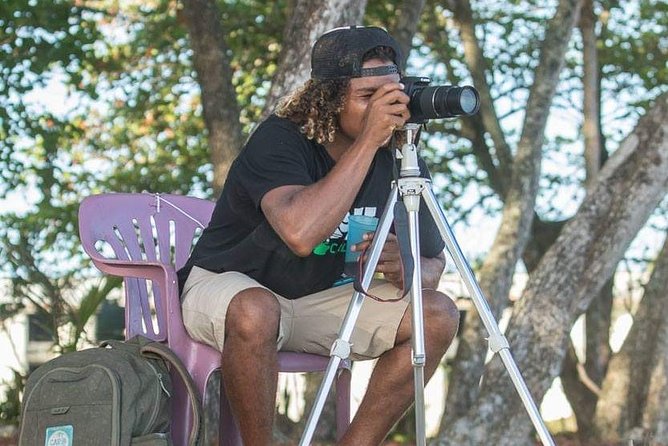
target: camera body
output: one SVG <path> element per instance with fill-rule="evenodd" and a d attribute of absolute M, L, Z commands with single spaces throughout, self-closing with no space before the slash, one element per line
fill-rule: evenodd
<path fill-rule="evenodd" d="M 473 115 L 478 111 L 480 104 L 479 94 L 476 89 L 470 86 L 429 86 L 431 81 L 429 77 L 417 76 L 405 76 L 400 80 L 404 85 L 404 92 L 410 97 L 409 108 L 412 117 L 406 122 L 424 124 L 430 119 Z"/>

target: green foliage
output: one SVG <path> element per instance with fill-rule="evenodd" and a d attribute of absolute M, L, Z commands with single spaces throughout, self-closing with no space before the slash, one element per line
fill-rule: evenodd
<path fill-rule="evenodd" d="M 647 99 L 666 87 L 668 83 L 668 67 L 665 62 L 668 58 L 668 49 L 665 43 L 665 36 L 668 25 L 668 5 L 664 2 L 653 0 L 643 0 L 635 3 L 617 2 L 602 2 L 601 16 L 601 37 L 599 41 L 600 60 L 605 80 L 611 84 L 611 93 L 618 94 L 627 89 L 633 89 L 627 93 L 642 92 L 636 102 L 632 100 L 632 104 L 646 107 Z M 642 94 L 644 90 L 653 94 Z"/>
<path fill-rule="evenodd" d="M 0 195 L 4 196 L 10 190 L 25 183 L 29 180 L 24 164 L 31 161 L 40 164 L 52 155 L 56 148 L 54 144 L 60 132 L 55 128 L 52 117 L 48 114 L 34 109 L 26 99 L 26 95 L 38 88 L 43 88 L 53 79 L 60 76 L 75 82 L 82 63 L 92 56 L 92 45 L 99 35 L 94 23 L 92 12 L 67 1 L 43 2 L 17 0 L 0 3 L 0 79 L 0 127 Z"/>
<path fill-rule="evenodd" d="M 247 0 L 243 1 L 223 1 L 219 3 L 226 42 L 232 54 L 231 63 L 234 73 L 234 86 L 242 112 L 241 121 L 246 131 L 249 131 L 259 118 L 264 105 L 264 96 L 268 93 L 272 77 L 277 67 L 278 57 L 282 47 L 283 30 L 291 12 L 288 8 L 288 1 L 284 0 L 272 1 Z"/>
<path fill-rule="evenodd" d="M 107 14 L 109 22 L 101 28 L 105 38 L 97 43 L 98 63 L 87 68 L 83 77 L 89 80 L 88 88 L 97 100 L 80 120 L 86 131 L 77 148 L 81 162 L 98 165 L 98 176 L 91 181 L 93 185 L 87 193 L 101 190 L 173 192 L 187 193 L 194 188 L 208 192 L 207 171 L 202 168 L 208 160 L 199 100 L 195 93 L 197 86 L 189 58 L 189 50 L 184 28 L 178 23 L 176 10 L 170 2 L 155 2 L 150 4 L 129 3 L 122 9 L 110 9 Z"/>

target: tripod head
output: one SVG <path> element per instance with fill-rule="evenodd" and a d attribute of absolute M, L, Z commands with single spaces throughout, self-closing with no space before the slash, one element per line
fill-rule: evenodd
<path fill-rule="evenodd" d="M 414 123 L 406 123 L 402 128 L 395 129 L 392 141 L 392 146 L 391 148 L 394 152 L 397 159 L 401 159 L 400 177 L 418 177 L 420 173 L 418 162 L 416 139 L 422 124 Z M 401 147 L 397 147 L 398 143 L 402 143 Z"/>

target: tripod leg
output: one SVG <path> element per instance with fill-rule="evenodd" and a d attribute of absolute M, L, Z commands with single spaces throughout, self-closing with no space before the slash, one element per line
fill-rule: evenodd
<path fill-rule="evenodd" d="M 311 443 L 317 424 L 333 382 L 340 362 L 348 358 L 350 353 L 350 342 L 355 323 L 359 315 L 364 298 L 362 294 L 356 291 L 353 295 L 340 329 L 339 336 L 332 346 L 330 353 L 330 360 L 326 369 L 310 414 L 307 421 L 304 432 L 300 441 L 300 446 L 307 446 Z M 361 283 L 364 289 L 368 289 L 370 285 L 393 219 L 393 211 L 397 198 L 397 187 L 393 186 L 368 254 Z"/>
<path fill-rule="evenodd" d="M 423 188 L 422 196 L 439 230 L 449 252 L 475 305 L 479 315 L 489 335 L 488 342 L 493 353 L 498 353 L 512 380 L 514 385 L 543 444 L 553 446 L 555 445 L 530 394 L 525 382 L 511 354 L 507 340 L 500 330 L 470 267 L 463 254 L 446 219 L 435 198 L 430 188 Z"/>
<path fill-rule="evenodd" d="M 411 291 L 412 317 L 412 362 L 414 374 L 416 445 L 421 446 L 426 445 L 426 425 L 424 389 L 425 385 L 424 378 L 424 370 L 426 359 L 424 332 L 422 289 L 421 280 L 419 230 L 419 213 L 420 195 L 404 195 L 403 200 L 408 212 L 408 223 L 411 251 L 414 261 L 413 277 Z"/>

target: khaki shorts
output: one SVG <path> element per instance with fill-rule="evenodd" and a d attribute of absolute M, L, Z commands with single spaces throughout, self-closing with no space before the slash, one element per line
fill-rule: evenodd
<path fill-rule="evenodd" d="M 275 294 L 281 309 L 281 314 L 277 350 L 305 352 L 328 356 L 333 343 L 337 338 L 354 291 L 351 283 L 292 300 Z M 265 288 L 253 279 L 241 273 L 235 272 L 214 273 L 194 266 L 184 286 L 182 310 L 185 327 L 192 338 L 222 351 L 224 343 L 225 323 L 227 309 L 233 297 L 245 289 L 259 287 Z M 351 359 L 356 360 L 376 358 L 394 346 L 397 330 L 408 305 L 408 297 L 396 302 L 381 302 L 365 297 L 351 337 Z M 370 293 L 384 299 L 396 299 L 402 292 L 386 281 L 376 280 L 371 283 Z"/>

